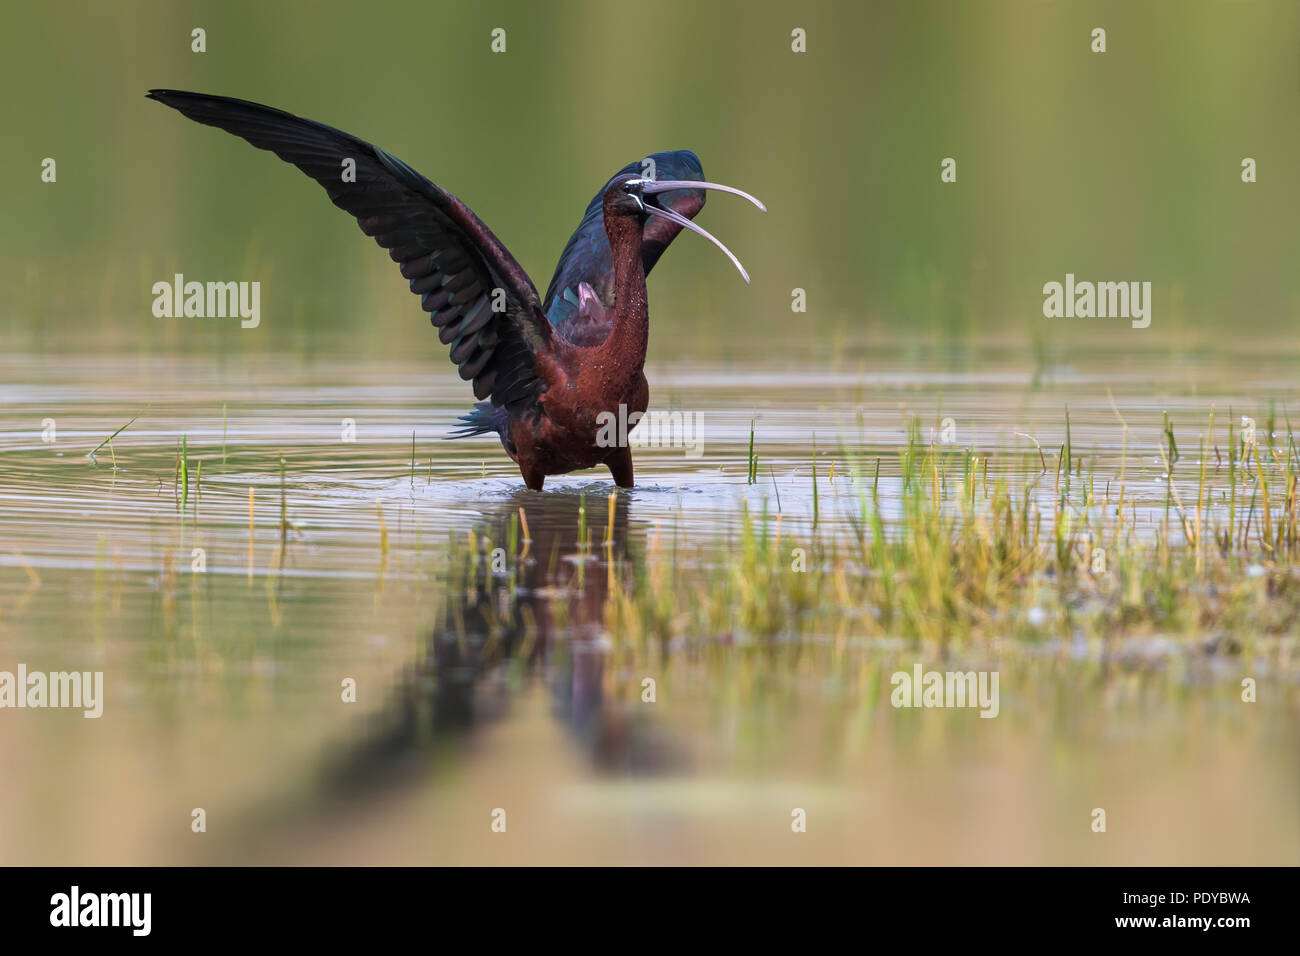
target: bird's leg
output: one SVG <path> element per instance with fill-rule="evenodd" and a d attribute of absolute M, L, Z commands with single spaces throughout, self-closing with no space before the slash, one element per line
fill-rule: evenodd
<path fill-rule="evenodd" d="M 616 449 L 610 457 L 606 459 L 606 463 L 610 470 L 616 485 L 623 488 L 630 488 L 634 487 L 633 465 L 630 447 L 624 446 Z"/>

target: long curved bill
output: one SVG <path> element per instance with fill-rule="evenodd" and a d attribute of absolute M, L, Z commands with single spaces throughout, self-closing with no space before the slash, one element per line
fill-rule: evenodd
<path fill-rule="evenodd" d="M 766 212 L 767 208 L 762 202 L 750 194 L 736 188 L 704 181 L 676 181 L 652 180 L 646 182 L 641 190 L 646 194 L 652 194 L 683 189 L 709 189 L 725 192 L 739 196 L 749 201 L 762 211 Z"/>
<path fill-rule="evenodd" d="M 700 235 L 712 243 L 726 255 L 739 272 L 746 283 L 750 284 L 750 277 L 738 259 L 721 241 L 686 217 L 669 208 L 646 204 L 645 208 L 647 213 L 659 216 Z M 654 181 L 645 184 L 642 189 L 643 193 L 651 195 L 664 192 L 686 189 L 711 189 L 731 193 L 747 199 L 761 210 L 766 212 L 766 207 L 752 195 L 731 187 L 706 182 L 686 181 Z"/>

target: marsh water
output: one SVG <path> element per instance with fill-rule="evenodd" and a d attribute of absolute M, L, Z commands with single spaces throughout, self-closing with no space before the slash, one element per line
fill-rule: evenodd
<path fill-rule="evenodd" d="M 1124 479 L 1140 530 L 1168 521 L 1164 414 L 1194 446 L 1209 413 L 1262 421 L 1296 399 L 1293 356 L 1203 354 L 1156 362 L 1081 352 L 1065 365 L 1008 349 L 964 353 L 897 351 L 819 366 L 674 362 L 649 368 L 653 407 L 693 415 L 699 446 L 636 448 L 637 488 L 614 497 L 607 471 L 549 479 L 544 493 L 528 492 L 494 439 L 443 440 L 466 404 L 464 384 L 423 357 L 400 362 L 267 354 L 237 360 L 187 355 L 9 354 L 0 368 L 0 670 L 103 671 L 103 716 L 37 708 L 0 710 L 0 860 L 6 863 L 378 862 L 1282 863 L 1300 860 L 1294 628 L 1227 657 L 1203 652 L 1209 635 L 1137 631 L 1120 644 L 1091 641 L 1048 619 L 995 641 L 943 651 L 963 667 L 1001 671 L 999 716 L 986 721 L 974 710 L 900 710 L 889 705 L 890 674 L 941 661 L 935 644 L 889 633 L 857 636 L 851 623 L 834 635 L 791 626 L 762 641 L 729 620 L 703 631 L 669 621 L 663 642 L 631 645 L 609 614 L 609 598 L 671 552 L 702 585 L 732 558 L 749 516 L 767 514 L 793 548 L 811 534 L 853 542 L 864 481 L 878 497 L 886 535 L 901 511 L 898 462 L 916 418 L 927 441 L 970 451 L 1050 504 L 1059 491 L 1048 461 L 1067 437 L 1101 482 Z M 1241 704 L 1242 675 L 1259 679 L 1258 701 Z M 1091 828 L 1096 807 L 1109 815 L 1105 834 Z M 806 812 L 807 832 L 791 832 L 794 811 Z M 699 597 L 689 586 L 673 598 L 684 608 Z M 1176 475 L 1195 496 L 1195 467 Z"/>

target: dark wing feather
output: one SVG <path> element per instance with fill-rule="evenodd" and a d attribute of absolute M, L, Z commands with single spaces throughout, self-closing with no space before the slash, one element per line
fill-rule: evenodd
<path fill-rule="evenodd" d="M 463 203 L 384 150 L 341 131 L 280 110 L 237 99 L 168 90 L 152 90 L 147 96 L 174 108 L 195 121 L 226 130 L 298 167 L 325 188 L 332 202 L 355 217 L 362 230 L 388 251 L 439 331 L 439 340 L 448 346 L 462 378 L 473 383 L 474 395 L 517 413 L 532 405 L 544 387 L 535 360 L 550 347 L 551 326 L 543 315 L 535 287 L 522 268 L 481 220 Z M 355 183 L 342 179 L 345 159 L 355 161 Z"/>
<path fill-rule="evenodd" d="M 642 160 L 627 165 L 612 176 L 590 202 L 580 223 L 563 250 L 544 300 L 543 311 L 551 323 L 562 332 L 582 313 L 585 304 L 579 287 L 585 282 L 607 310 L 614 306 L 614 289 L 612 255 L 603 223 L 603 196 L 609 182 L 618 176 L 628 174 L 642 174 L 647 168 Z M 688 149 L 655 153 L 647 158 L 654 160 L 655 178 L 661 180 L 703 180 L 703 171 L 698 157 Z M 642 262 L 647 275 L 681 227 L 653 215 L 648 219 L 643 233 Z M 657 200 L 692 220 L 705 203 L 704 190 L 679 190 L 657 196 Z"/>

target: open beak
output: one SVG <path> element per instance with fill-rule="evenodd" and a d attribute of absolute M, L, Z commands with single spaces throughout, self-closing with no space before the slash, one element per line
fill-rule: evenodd
<path fill-rule="evenodd" d="M 728 186 L 706 182 L 666 180 L 646 182 L 642 188 L 643 194 L 650 195 L 678 190 L 701 189 L 710 189 L 734 194 L 746 199 L 765 212 L 766 208 L 758 199 L 743 191 Z M 695 224 L 688 218 L 668 208 L 650 204 L 644 204 L 647 213 L 659 216 L 700 235 L 712 243 L 724 253 L 738 270 L 748 285 L 750 277 L 736 256 L 722 243 L 710 233 Z"/>

